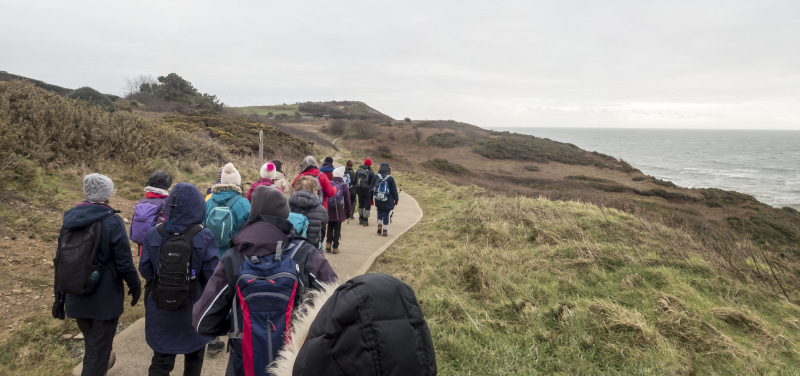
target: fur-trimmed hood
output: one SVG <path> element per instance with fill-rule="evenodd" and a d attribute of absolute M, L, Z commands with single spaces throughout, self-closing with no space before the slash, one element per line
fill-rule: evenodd
<path fill-rule="evenodd" d="M 240 194 L 242 194 L 242 189 L 239 185 L 231 184 L 215 184 L 211 189 L 212 193 L 216 193 L 228 190 L 234 191 Z"/>
<path fill-rule="evenodd" d="M 437 373 L 435 354 L 430 332 L 414 293 L 410 286 L 390 275 L 377 273 L 358 276 L 339 286 L 327 285 L 326 290 L 312 292 L 304 303 L 303 312 L 294 318 L 290 341 L 281 351 L 270 371 L 276 376 L 322 375 L 433 375 Z"/>

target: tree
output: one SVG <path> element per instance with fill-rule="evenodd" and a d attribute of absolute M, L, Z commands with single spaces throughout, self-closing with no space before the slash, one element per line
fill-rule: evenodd
<path fill-rule="evenodd" d="M 125 79 L 124 94 L 126 97 L 140 93 L 143 85 L 149 86 L 157 83 L 156 79 L 151 75 L 140 75 L 134 78 L 129 78 Z"/>
<path fill-rule="evenodd" d="M 156 82 L 149 80 L 140 80 L 142 81 L 139 87 L 139 92 L 172 102 L 182 103 L 190 106 L 194 108 L 205 109 L 209 109 L 221 111 L 225 105 L 219 101 L 216 96 L 205 93 L 200 93 L 191 83 L 175 73 L 171 73 L 165 76 L 159 76 Z"/>
<path fill-rule="evenodd" d="M 409 122 L 410 124 L 411 120 L 409 117 L 405 117 L 404 120 L 405 122 Z"/>

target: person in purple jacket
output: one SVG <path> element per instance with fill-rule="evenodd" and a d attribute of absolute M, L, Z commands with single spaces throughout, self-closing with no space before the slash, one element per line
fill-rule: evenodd
<path fill-rule="evenodd" d="M 138 245 L 137 255 L 141 257 L 142 244 L 144 243 L 144 238 L 149 228 L 165 221 L 165 211 L 166 199 L 169 194 L 169 190 L 172 185 L 172 179 L 165 171 L 156 171 L 150 175 L 145 190 L 145 198 L 141 200 L 135 205 L 129 233 L 129 238 Z"/>
<path fill-rule="evenodd" d="M 200 335 L 192 328 L 192 305 L 176 310 L 167 310 L 159 308 L 153 299 L 151 292 L 157 273 L 163 238 L 155 226 L 148 230 L 143 246 L 139 268 L 141 276 L 148 282 L 145 286 L 145 330 L 146 342 L 154 352 L 149 369 L 149 375 L 168 375 L 173 370 L 176 354 L 184 354 L 184 375 L 200 375 L 205 355 L 206 345 L 212 338 Z M 167 199 L 166 216 L 170 232 L 182 232 L 203 221 L 205 214 L 204 196 L 197 187 L 188 183 L 180 183 L 175 186 Z M 210 278 L 219 260 L 217 243 L 210 230 L 203 228 L 192 237 L 191 241 L 193 250 L 192 259 L 192 269 L 196 271 L 199 282 L 195 296 L 197 300 Z"/>
<path fill-rule="evenodd" d="M 333 170 L 330 176 L 331 184 L 337 188 L 337 193 L 334 197 L 328 198 L 327 207 L 328 205 L 328 223 L 325 250 L 334 254 L 339 254 L 339 245 L 341 238 L 341 227 L 343 222 L 347 219 L 348 215 L 351 211 L 351 197 L 346 184 L 343 179 L 345 167 L 341 166 Z"/>
<path fill-rule="evenodd" d="M 288 244 L 294 227 L 288 220 L 290 209 L 285 196 L 278 190 L 261 186 L 254 189 L 249 220 L 242 225 L 239 231 L 231 240 L 232 248 L 238 250 L 245 258 L 267 256 L 276 252 L 276 243 Z M 230 329 L 229 315 L 233 301 L 236 297 L 236 290 L 230 289 L 225 265 L 233 263 L 233 252 L 227 252 L 219 262 L 200 299 L 194 305 L 192 316 L 192 326 L 200 335 L 217 336 L 227 334 Z M 326 259 L 315 248 L 305 254 L 312 254 L 306 261 L 305 270 L 317 281 L 309 287 L 323 288 L 319 283 L 330 283 L 338 281 L 338 277 Z M 234 369 L 232 354 L 228 366 L 229 371 Z M 306 243 L 304 247 L 314 248 Z"/>

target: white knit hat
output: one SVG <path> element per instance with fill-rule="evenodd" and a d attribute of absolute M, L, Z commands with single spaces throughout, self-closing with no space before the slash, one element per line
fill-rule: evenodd
<path fill-rule="evenodd" d="M 271 162 L 266 162 L 268 163 L 263 164 L 260 170 L 260 175 L 263 179 L 264 178 L 274 179 L 276 175 L 276 168 L 275 164 Z"/>
<path fill-rule="evenodd" d="M 238 171 L 232 163 L 228 163 L 223 167 L 221 176 L 220 180 L 220 184 L 241 185 L 241 177 Z"/>
<path fill-rule="evenodd" d="M 345 168 L 344 166 L 340 166 L 340 167 L 334 169 L 333 172 L 333 176 L 342 178 L 343 177 L 345 172 Z"/>

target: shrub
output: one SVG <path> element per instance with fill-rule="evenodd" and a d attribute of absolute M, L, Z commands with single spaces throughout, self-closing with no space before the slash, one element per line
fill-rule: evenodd
<path fill-rule="evenodd" d="M 426 142 L 431 146 L 443 148 L 453 148 L 467 144 L 467 139 L 455 133 L 445 132 L 447 133 L 437 133 L 427 137 Z"/>
<path fill-rule="evenodd" d="M 383 158 L 392 158 L 392 152 L 389 146 L 385 145 L 382 145 L 377 148 L 378 155 Z"/>
<path fill-rule="evenodd" d="M 532 165 L 527 165 L 523 167 L 523 169 L 532 172 L 539 172 L 540 170 L 538 166 Z"/>
<path fill-rule="evenodd" d="M 336 119 L 331 122 L 327 129 L 328 129 L 328 133 L 332 134 L 333 135 L 342 135 L 346 129 L 346 125 L 347 125 L 345 121 L 340 119 Z"/>
<path fill-rule="evenodd" d="M 568 164 L 587 165 L 595 164 L 596 160 L 588 155 L 582 150 L 563 143 L 522 134 L 504 132 L 498 137 L 488 139 L 484 145 L 478 146 L 473 150 L 478 154 L 491 159 L 507 159 L 525 161 L 545 162 L 552 161 Z"/>
<path fill-rule="evenodd" d="M 96 90 L 89 87 L 82 87 L 71 92 L 67 96 L 67 98 L 83 100 L 96 105 L 100 106 L 109 111 L 114 111 L 114 107 L 113 103 L 109 97 L 101 93 Z"/>
<path fill-rule="evenodd" d="M 452 163 L 445 159 L 440 159 L 436 158 L 422 163 L 422 167 L 430 168 L 441 172 L 458 175 L 467 175 L 471 172 L 465 167 L 456 163 Z"/>
<path fill-rule="evenodd" d="M 380 131 L 376 126 L 365 121 L 356 121 L 350 125 L 350 137 L 356 139 L 372 139 L 378 136 Z"/>

